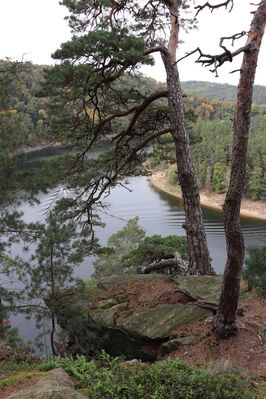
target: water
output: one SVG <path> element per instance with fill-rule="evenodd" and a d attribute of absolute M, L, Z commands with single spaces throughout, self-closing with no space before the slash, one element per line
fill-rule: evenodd
<path fill-rule="evenodd" d="M 159 191 L 152 187 L 146 177 L 133 177 L 128 179 L 130 192 L 122 187 L 118 187 L 114 188 L 107 200 L 111 205 L 100 212 L 101 219 L 105 224 L 105 228 L 96 228 L 96 234 L 99 239 L 100 244 L 105 245 L 110 235 L 116 232 L 124 226 L 128 220 L 139 215 L 139 226 L 145 230 L 147 235 L 159 234 L 166 237 L 168 234 L 186 235 L 182 225 L 185 221 L 185 217 L 181 199 L 177 199 L 164 193 Z M 212 259 L 212 264 L 217 274 L 223 273 L 224 267 L 226 260 L 226 247 L 223 223 L 221 212 L 206 207 L 202 207 L 205 226 L 210 254 Z M 266 221 L 243 217 L 241 221 L 246 246 L 266 244 Z M 26 203 L 21 206 L 24 213 L 26 221 L 44 220 L 45 216 L 45 211 L 50 203 L 52 195 L 55 191 L 60 192 L 60 188 L 45 195 L 40 194 L 40 204 L 34 207 Z M 16 316 L 11 319 L 13 326 L 18 327 L 20 334 L 25 341 L 32 340 L 38 334 L 33 326 L 35 322 L 26 320 L 23 316 Z M 76 269 L 75 276 L 85 279 L 90 277 L 93 271 L 92 258 L 90 257 L 84 260 L 80 267 Z M 17 245 L 16 252 L 21 253 L 21 248 Z M 32 156 L 31 161 L 39 161 L 39 154 L 35 160 Z M 91 156 L 96 157 L 99 152 L 98 150 Z"/>
<path fill-rule="evenodd" d="M 139 216 L 139 225 L 146 231 L 147 235 L 159 234 L 165 236 L 170 234 L 185 235 L 185 230 L 181 227 L 185 220 L 185 216 L 181 199 L 177 199 L 153 188 L 145 177 L 134 177 L 129 179 L 130 184 L 129 187 L 134 191 L 130 192 L 121 187 L 114 189 L 109 198 L 110 206 L 107 211 L 109 215 L 103 214 L 102 220 L 106 223 L 105 229 L 99 231 L 99 235 L 100 241 L 105 243 L 108 237 L 114 232 L 118 230 L 132 217 Z M 223 223 L 222 218 L 222 213 L 207 207 L 202 207 L 205 226 L 210 254 L 212 259 L 212 264 L 217 274 L 223 273 L 226 260 L 226 247 Z M 266 244 L 266 221 L 242 217 L 241 222 L 246 246 Z"/>

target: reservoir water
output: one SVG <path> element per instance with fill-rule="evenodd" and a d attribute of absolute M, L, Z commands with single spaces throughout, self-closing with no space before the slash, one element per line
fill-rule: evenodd
<path fill-rule="evenodd" d="M 144 229 L 147 235 L 159 234 L 165 236 L 170 234 L 185 235 L 182 225 L 185 221 L 185 217 L 181 199 L 177 199 L 153 188 L 146 177 L 133 177 L 128 179 L 128 185 L 129 191 L 122 187 L 118 187 L 114 188 L 107 200 L 110 205 L 100 212 L 101 219 L 105 224 L 105 228 L 98 228 L 96 232 L 101 244 L 106 244 L 108 237 L 123 227 L 129 219 L 138 216 L 140 227 Z M 226 260 L 226 246 L 221 212 L 206 207 L 202 207 L 207 238 L 213 267 L 218 274 L 223 273 L 224 267 Z M 266 221 L 262 220 L 243 217 L 241 221 L 246 246 L 266 244 Z M 44 220 L 45 216 L 45 211 L 50 203 L 54 193 L 60 194 L 60 187 L 44 195 L 43 193 L 39 196 L 40 204 L 33 207 L 26 203 L 21 206 L 24 213 L 26 221 Z M 37 333 L 34 329 L 32 321 L 26 320 L 24 316 L 16 316 L 11 319 L 12 325 L 18 327 L 20 334 L 25 341 L 32 340 Z M 89 278 L 93 270 L 92 259 L 87 257 L 74 274 L 79 277 L 85 279 Z M 98 151 L 91 155 L 96 156 Z M 21 251 L 17 248 L 18 253 Z"/>

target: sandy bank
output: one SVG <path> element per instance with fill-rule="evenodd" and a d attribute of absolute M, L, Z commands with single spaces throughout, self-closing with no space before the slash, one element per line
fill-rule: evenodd
<path fill-rule="evenodd" d="M 253 201 L 249 199 L 245 198 L 242 201 L 241 212 L 241 216 L 263 219 L 266 220 L 266 201 Z M 178 198 L 182 198 L 180 186 L 173 186 L 167 183 L 166 175 L 165 172 L 159 171 L 161 172 L 156 172 L 149 177 L 150 184 L 156 188 L 170 195 L 174 196 Z M 200 199 L 202 205 L 222 211 L 222 207 L 225 198 L 225 194 L 219 194 L 205 190 L 200 191 Z"/>
<path fill-rule="evenodd" d="M 24 146 L 19 148 L 12 153 L 15 154 L 25 154 L 50 148 L 61 148 L 69 146 L 71 144 L 63 145 L 61 143 L 55 142 L 50 142 L 52 143 L 40 144 L 32 146 Z"/>

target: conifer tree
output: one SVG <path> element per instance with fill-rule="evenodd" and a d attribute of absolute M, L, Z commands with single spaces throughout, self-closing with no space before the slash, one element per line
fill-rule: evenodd
<path fill-rule="evenodd" d="M 38 326 L 47 318 L 51 321 L 50 336 L 51 347 L 54 355 L 56 352 L 55 341 L 54 339 L 56 331 L 56 309 L 58 302 L 56 294 L 59 289 L 61 291 L 60 300 L 63 301 L 64 290 L 74 285 L 78 280 L 73 276 L 74 268 L 80 264 L 87 253 L 89 235 L 86 229 L 80 232 L 74 220 L 66 221 L 56 212 L 58 205 L 55 211 L 50 211 L 45 221 L 45 224 L 36 223 L 31 226 L 35 233 L 34 238 L 26 240 L 37 246 L 27 265 L 25 283 L 25 301 L 29 301 L 23 305 L 27 310 L 35 313 Z"/>

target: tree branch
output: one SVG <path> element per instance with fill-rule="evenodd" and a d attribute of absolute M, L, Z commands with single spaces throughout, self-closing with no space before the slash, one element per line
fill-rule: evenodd
<path fill-rule="evenodd" d="M 130 152 L 125 158 L 121 165 L 117 167 L 112 176 L 106 176 L 106 175 L 99 177 L 97 181 L 94 183 L 94 187 L 91 194 L 89 195 L 86 206 L 84 209 L 85 212 L 85 209 L 90 217 L 90 210 L 93 204 L 100 200 L 102 196 L 108 187 L 113 184 L 113 183 L 118 177 L 120 173 L 125 167 L 128 164 L 132 161 L 136 155 L 138 151 L 144 148 L 149 142 L 162 135 L 170 132 L 170 127 L 168 127 L 152 133 L 138 145 L 130 151 Z M 99 191 L 99 186 L 103 179 L 107 180 Z"/>
<path fill-rule="evenodd" d="M 142 104 L 138 107 L 137 108 L 134 115 L 124 132 L 124 135 L 128 134 L 133 128 L 137 120 L 143 111 L 154 101 L 158 99 L 163 97 L 167 97 L 168 93 L 168 89 L 165 89 L 155 92 L 144 100 Z"/>
<path fill-rule="evenodd" d="M 143 55 L 147 55 L 151 54 L 155 52 L 160 52 L 166 55 L 168 54 L 168 51 L 166 47 L 161 46 L 157 46 L 157 47 L 150 48 L 144 51 L 143 54 Z"/>
<path fill-rule="evenodd" d="M 177 63 L 193 54 L 197 52 L 199 53 L 199 58 L 194 62 L 200 63 L 204 66 L 208 67 L 209 66 L 214 65 L 214 69 L 209 70 L 217 75 L 215 76 L 218 77 L 217 69 L 222 66 L 226 62 L 232 62 L 233 58 L 241 53 L 247 52 L 251 50 L 251 45 L 249 44 L 242 47 L 231 53 L 225 46 L 222 45 L 224 39 L 230 39 L 235 40 L 236 36 L 239 35 L 245 36 L 246 32 L 240 32 L 242 33 L 227 37 L 221 38 L 220 42 L 220 46 L 225 50 L 223 53 L 214 55 L 208 54 L 204 54 L 199 47 L 192 51 L 188 53 L 184 56 L 176 61 Z"/>
<path fill-rule="evenodd" d="M 227 8 L 230 4 L 231 2 L 231 8 L 230 6 L 229 12 L 231 12 L 233 8 L 234 4 L 234 0 L 228 0 L 221 3 L 220 3 L 216 5 L 212 5 L 208 2 L 207 1 L 204 5 L 193 7 L 198 10 L 195 16 L 197 16 L 203 9 L 207 7 L 213 12 L 214 9 L 217 9 L 223 7 Z"/>

